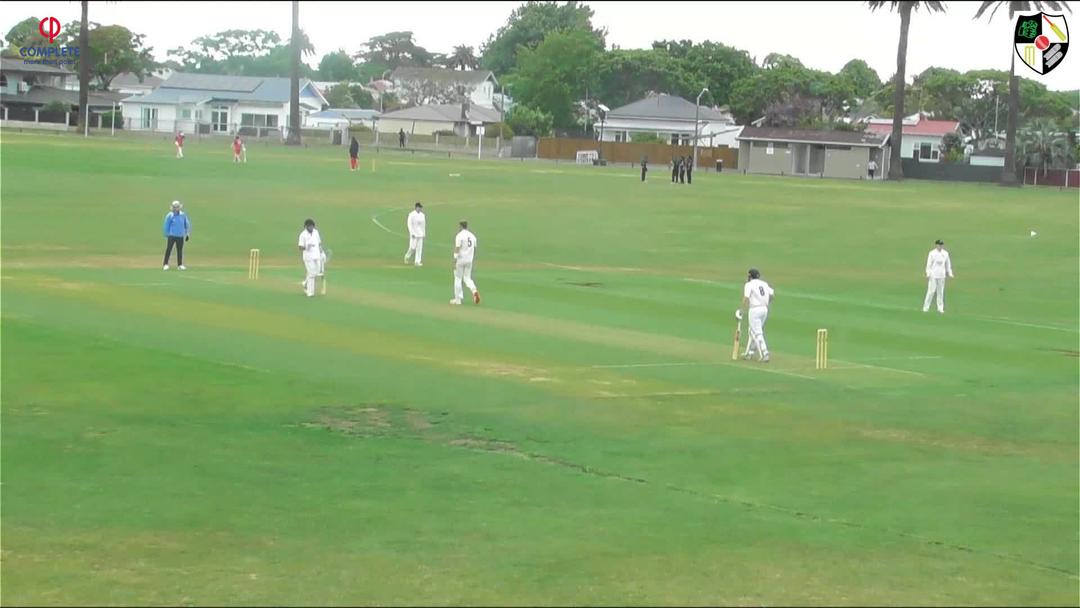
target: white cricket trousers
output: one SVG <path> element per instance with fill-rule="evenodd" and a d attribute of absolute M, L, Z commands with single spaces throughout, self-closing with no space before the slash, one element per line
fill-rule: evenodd
<path fill-rule="evenodd" d="M 409 247 L 405 255 L 405 262 L 408 263 L 411 257 L 415 254 L 414 264 L 418 266 L 422 264 L 422 257 L 424 237 L 414 237 L 410 236 Z"/>
<path fill-rule="evenodd" d="M 749 337 L 746 352 L 747 356 L 755 352 L 761 357 L 768 355 L 768 351 L 764 335 L 764 325 L 767 319 L 768 313 L 768 306 L 749 307 L 748 314 Z"/>
<path fill-rule="evenodd" d="M 183 158 L 183 150 L 182 146 L 178 145 L 176 145 L 177 151 L 177 158 Z"/>
<path fill-rule="evenodd" d="M 306 273 L 304 286 L 305 288 L 305 294 L 309 297 L 313 297 L 315 293 L 316 277 L 320 274 L 321 260 L 319 257 L 310 258 L 305 256 L 303 261 L 305 266 Z"/>
<path fill-rule="evenodd" d="M 471 262 L 459 262 L 455 265 L 454 274 L 454 299 L 460 302 L 463 298 L 463 293 L 462 282 L 469 289 L 471 293 L 475 293 L 477 290 L 476 286 L 471 277 L 473 263 Z"/>
<path fill-rule="evenodd" d="M 929 278 L 927 291 L 924 302 L 923 312 L 929 311 L 930 305 L 936 294 L 936 302 L 937 310 L 940 314 L 944 312 L 944 292 L 945 278 Z"/>

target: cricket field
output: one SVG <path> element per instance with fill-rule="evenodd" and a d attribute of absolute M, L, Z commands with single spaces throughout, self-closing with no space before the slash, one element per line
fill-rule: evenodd
<path fill-rule="evenodd" d="M 247 165 L 233 165 L 226 139 L 190 140 L 184 160 L 176 160 L 171 140 L 4 133 L 2 144 L 2 559 L 4 604 L 903 604 L 1078 604 L 1078 338 L 1078 192 L 923 182 L 876 183 L 698 173 L 692 186 L 672 186 L 661 166 L 641 185 L 635 167 L 581 167 L 565 163 L 475 160 L 361 150 L 360 172 L 350 173 L 344 148 L 249 144 Z M 734 315 L 751 265 L 777 289 L 767 326 L 771 363 L 730 360 Z M 451 243 L 458 219 L 468 219 L 479 243 L 474 273 L 483 304 L 451 307 Z M 326 297 L 303 298 L 297 236 L 306 217 L 313 217 L 332 253 Z M 921 312 L 926 254 L 937 237 L 946 241 L 957 277 L 946 288 L 946 315 Z M 194 225 L 183 272 L 162 270 L 162 220 L 172 200 L 181 200 Z M 425 204 L 429 227 L 423 269 L 404 265 L 406 214 L 418 199 Z M 813 368 L 818 328 L 829 329 L 829 370 Z M 262 251 L 259 280 L 246 276 L 251 248 Z"/>

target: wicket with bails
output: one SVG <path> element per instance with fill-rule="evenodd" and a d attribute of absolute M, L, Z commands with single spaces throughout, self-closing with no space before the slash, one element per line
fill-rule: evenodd
<path fill-rule="evenodd" d="M 258 279 L 260 263 L 260 249 L 253 249 L 250 250 L 249 257 L 249 269 L 248 278 L 253 280 Z"/>
<path fill-rule="evenodd" d="M 815 369 L 827 369 L 828 365 L 828 329 L 817 329 Z"/>

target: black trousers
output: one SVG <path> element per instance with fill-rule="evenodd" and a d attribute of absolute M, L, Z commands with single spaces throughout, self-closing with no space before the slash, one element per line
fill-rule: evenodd
<path fill-rule="evenodd" d="M 175 244 L 177 254 L 177 259 L 178 265 L 183 265 L 183 259 L 184 237 L 177 237 L 169 236 L 167 246 L 165 251 L 163 265 L 168 265 L 173 248 Z"/>
<path fill-rule="evenodd" d="M 673 168 L 672 173 L 672 180 L 671 178 L 672 183 L 673 183 L 677 182 L 678 170 Z"/>
<path fill-rule="evenodd" d="M 646 181 L 646 176 L 647 170 L 645 167 L 641 167 L 641 180 L 642 182 Z"/>
<path fill-rule="evenodd" d="M 688 170 L 686 174 L 688 184 L 692 184 L 692 170 Z"/>

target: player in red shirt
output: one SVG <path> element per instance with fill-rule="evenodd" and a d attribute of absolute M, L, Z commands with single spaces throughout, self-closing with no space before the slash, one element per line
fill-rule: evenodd
<path fill-rule="evenodd" d="M 237 135 L 234 140 L 233 145 L 233 157 L 234 163 L 238 163 L 242 160 L 241 156 L 244 149 L 244 146 L 240 136 Z"/>
<path fill-rule="evenodd" d="M 177 153 L 176 158 L 180 159 L 183 158 L 184 132 L 180 131 L 176 135 L 175 140 L 175 144 L 177 149 Z"/>

